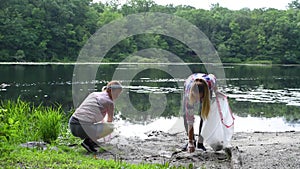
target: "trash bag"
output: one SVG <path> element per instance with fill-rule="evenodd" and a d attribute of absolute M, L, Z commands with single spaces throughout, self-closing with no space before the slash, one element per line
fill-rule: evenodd
<path fill-rule="evenodd" d="M 204 138 L 204 142 L 208 144 L 215 151 L 219 151 L 225 148 L 230 146 L 230 142 L 234 131 L 234 118 L 229 105 L 226 95 L 220 92 L 217 92 L 216 95 L 211 101 L 210 111 L 207 119 L 203 121 L 203 126 L 201 132 L 202 137 Z"/>
<path fill-rule="evenodd" d="M 97 139 L 104 138 L 108 136 L 114 131 L 115 127 L 113 123 L 100 122 L 98 123 L 94 123 L 100 126 L 102 126 L 97 128 L 102 130 L 98 130 L 97 132 L 98 136 L 97 134 Z"/>

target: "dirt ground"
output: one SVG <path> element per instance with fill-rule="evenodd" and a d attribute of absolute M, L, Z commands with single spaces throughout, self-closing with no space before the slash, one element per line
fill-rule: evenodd
<path fill-rule="evenodd" d="M 276 169 L 287 168 L 296 169 L 300 169 L 300 132 L 291 131 L 275 133 L 276 132 L 261 132 L 247 133 L 243 132 L 239 133 L 234 133 L 232 140 L 231 155 L 223 151 L 215 152 L 206 144 L 207 151 L 197 150 L 193 153 L 183 152 L 180 147 L 187 141 L 184 133 L 175 133 L 171 134 L 160 131 L 151 131 L 145 134 L 149 137 L 143 140 L 136 137 L 126 138 L 127 137 L 114 135 L 109 142 L 105 142 L 100 143 L 101 147 L 95 158 L 108 159 L 112 159 L 129 162 L 130 163 L 158 163 L 163 164 L 168 163 L 172 166 L 193 166 L 193 168 L 231 168 L 247 168 L 268 169 L 266 168 Z"/>

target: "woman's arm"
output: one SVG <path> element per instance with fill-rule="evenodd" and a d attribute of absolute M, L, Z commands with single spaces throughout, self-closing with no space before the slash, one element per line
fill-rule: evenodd
<path fill-rule="evenodd" d="M 108 114 L 107 122 L 112 122 L 113 120 L 114 110 L 114 106 L 112 105 L 111 104 L 108 108 L 107 116 Z"/>
<path fill-rule="evenodd" d="M 188 104 L 188 98 L 186 98 L 185 107 L 186 119 L 185 119 L 187 123 L 187 127 L 188 141 L 189 139 L 188 146 L 188 150 L 189 152 L 193 152 L 195 151 L 194 138 L 194 130 L 193 126 L 194 122 L 194 113 L 195 105 L 192 105 Z"/>
<path fill-rule="evenodd" d="M 194 141 L 195 143 L 194 138 L 194 132 L 193 125 L 188 125 L 188 140 L 189 138 L 188 146 L 188 150 L 190 153 L 195 151 L 195 146 Z"/>

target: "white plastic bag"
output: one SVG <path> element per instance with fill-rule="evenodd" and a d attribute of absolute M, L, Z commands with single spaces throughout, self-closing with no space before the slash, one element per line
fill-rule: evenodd
<path fill-rule="evenodd" d="M 115 128 L 114 124 L 112 123 L 102 122 L 98 122 L 100 123 L 94 123 L 102 126 L 101 128 L 101 131 L 98 131 L 99 136 L 98 134 L 97 137 L 98 139 L 103 138 L 107 140 L 109 139 L 105 137 L 107 137 L 108 135 L 108 138 L 111 133 L 112 133 Z"/>
<path fill-rule="evenodd" d="M 207 119 L 203 121 L 203 124 L 201 134 L 204 139 L 204 143 L 205 142 L 212 147 L 214 151 L 219 151 L 229 146 L 234 130 L 234 118 L 231 111 L 226 95 L 220 92 L 216 92 L 216 97 L 212 99 L 211 104 L 210 111 Z"/>

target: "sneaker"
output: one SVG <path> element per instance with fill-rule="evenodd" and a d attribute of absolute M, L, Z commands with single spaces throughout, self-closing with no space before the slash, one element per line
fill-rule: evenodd
<path fill-rule="evenodd" d="M 206 149 L 203 144 L 204 143 L 199 143 L 198 141 L 197 146 L 197 148 L 199 149 L 203 149 L 201 150 L 206 151 Z"/>
<path fill-rule="evenodd" d="M 87 141 L 89 140 L 85 140 L 80 144 L 89 152 L 97 152 L 97 151 L 94 147 L 90 142 Z"/>
<path fill-rule="evenodd" d="M 184 144 L 181 148 L 182 151 L 187 151 L 188 143 Z M 196 143 L 194 142 L 195 147 L 196 145 Z"/>
<path fill-rule="evenodd" d="M 99 148 L 100 147 L 99 143 L 93 142 L 95 141 L 91 141 L 91 145 L 96 148 Z"/>

